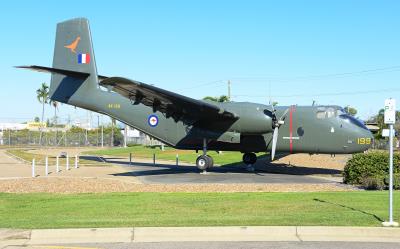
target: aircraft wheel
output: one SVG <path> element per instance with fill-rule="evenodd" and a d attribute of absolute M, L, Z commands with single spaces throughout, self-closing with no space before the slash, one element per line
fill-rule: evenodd
<path fill-rule="evenodd" d="M 206 155 L 209 159 L 209 163 L 210 163 L 208 167 L 208 168 L 212 168 L 214 166 L 214 162 L 212 157 L 208 155 Z"/>
<path fill-rule="evenodd" d="M 255 153 L 244 153 L 242 159 L 244 164 L 245 163 L 247 165 L 252 165 L 256 163 L 257 159 L 257 157 Z"/>
<path fill-rule="evenodd" d="M 210 157 L 209 157 L 206 155 L 201 155 L 197 158 L 196 162 L 196 166 L 201 170 L 207 170 L 205 169 L 209 168 L 209 166 L 211 162 Z"/>

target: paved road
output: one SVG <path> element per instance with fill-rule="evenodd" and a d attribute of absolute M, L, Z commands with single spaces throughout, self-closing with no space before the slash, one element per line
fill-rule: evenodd
<path fill-rule="evenodd" d="M 130 165 L 126 160 L 117 158 L 104 158 L 107 162 L 128 167 L 131 167 L 130 171 L 120 174 L 115 175 L 128 176 L 130 175 L 138 177 L 142 182 L 147 183 L 175 184 L 180 183 L 298 183 L 302 184 L 309 183 L 333 183 L 330 180 L 302 175 L 279 174 L 275 173 L 267 173 L 261 170 L 257 170 L 254 172 L 250 172 L 239 166 L 229 166 L 215 167 L 213 168 L 205 174 L 200 174 L 196 166 L 192 165 L 187 165 L 177 166 L 166 163 L 153 165 L 152 161 L 141 160 Z"/>
<path fill-rule="evenodd" d="M 32 248 L 37 249 L 92 249 L 96 248 L 113 249 L 140 249 L 144 248 L 151 249 L 178 249 L 182 248 L 189 249 L 233 249 L 238 248 L 243 249 L 247 248 L 256 249 L 266 248 L 283 249 L 290 249 L 294 248 L 307 249 L 313 249 L 317 248 L 322 249 L 344 249 L 342 248 L 351 249 L 396 249 L 400 248 L 400 243 L 377 243 L 355 242 L 164 242 L 162 243 L 111 243 L 89 244 L 52 245 L 40 246 L 8 246 L 3 249 L 15 249 L 19 248 L 24 249 L 28 249 Z"/>

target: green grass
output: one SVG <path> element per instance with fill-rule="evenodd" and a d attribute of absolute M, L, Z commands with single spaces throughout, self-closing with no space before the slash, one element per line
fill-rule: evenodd
<path fill-rule="evenodd" d="M 368 192 L 347 192 L 283 193 L 123 193 L 89 194 L 14 194 L 0 193 L 0 227 L 7 228 L 60 228 L 83 227 L 121 227 L 144 226 L 217 226 L 240 225 L 316 225 L 355 226 L 381 226 L 381 221 L 387 218 L 387 192 Z M 395 220 L 400 220 L 399 202 L 400 192 L 395 192 Z"/>
<path fill-rule="evenodd" d="M 197 156 L 203 152 L 196 153 L 196 151 L 188 150 L 179 150 L 168 147 L 167 146 L 163 152 L 160 147 L 156 147 L 142 146 L 138 145 L 138 146 L 129 147 L 125 148 L 115 148 L 100 150 L 91 151 L 85 152 L 86 154 L 95 155 L 120 156 L 118 157 L 129 157 L 129 153 L 132 153 L 133 158 L 152 158 L 154 153 L 156 154 L 156 158 L 162 160 L 167 160 L 176 161 L 176 155 L 179 154 L 179 160 L 184 162 L 195 163 Z M 215 164 L 222 165 L 240 162 L 242 161 L 242 153 L 238 152 L 225 152 L 225 151 L 220 154 L 214 151 L 208 151 L 208 155 L 212 156 Z M 264 153 L 259 153 L 258 156 L 260 156 Z"/>

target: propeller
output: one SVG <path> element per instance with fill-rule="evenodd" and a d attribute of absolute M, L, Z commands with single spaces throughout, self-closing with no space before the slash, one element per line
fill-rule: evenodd
<path fill-rule="evenodd" d="M 269 116 L 271 117 L 272 121 L 273 129 L 274 127 L 273 134 L 272 144 L 271 153 L 271 161 L 273 161 L 275 156 L 276 147 L 278 138 L 279 131 L 279 127 L 284 124 L 284 121 L 288 112 L 290 107 L 286 109 L 280 117 L 279 119 L 277 118 L 276 113 L 276 109 L 271 104 L 272 110 L 272 111 L 267 110 Z"/>

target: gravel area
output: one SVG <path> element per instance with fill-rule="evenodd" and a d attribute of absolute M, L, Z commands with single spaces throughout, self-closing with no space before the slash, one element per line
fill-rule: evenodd
<path fill-rule="evenodd" d="M 352 156 L 348 154 L 340 155 L 333 156 L 324 154 L 312 155 L 302 153 L 296 154 L 288 155 L 279 159 L 274 161 L 272 164 L 282 164 L 294 166 L 313 168 L 323 169 L 338 170 L 343 170 L 346 163 Z"/>
<path fill-rule="evenodd" d="M 0 192 L 15 193 L 33 193 L 37 192 L 50 193 L 93 193 L 116 192 L 305 192 L 328 191 L 347 191 L 355 189 L 345 185 L 336 183 L 320 184 L 143 184 L 104 178 L 84 178 L 54 177 L 42 178 L 35 178 L 5 179 L 0 180 Z"/>

